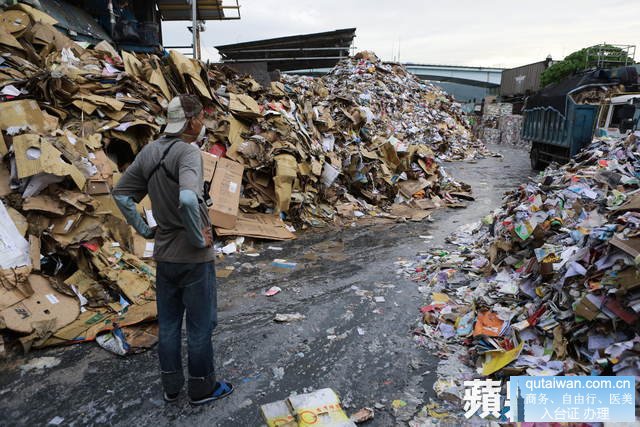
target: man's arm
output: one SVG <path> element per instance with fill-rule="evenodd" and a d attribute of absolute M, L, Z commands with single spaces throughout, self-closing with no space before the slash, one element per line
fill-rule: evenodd
<path fill-rule="evenodd" d="M 194 246 L 200 248 L 204 248 L 208 246 L 206 241 L 202 232 L 202 227 L 199 210 L 199 204 L 197 194 L 191 190 L 186 189 L 184 190 L 180 190 L 179 199 L 179 209 L 182 221 L 187 231 L 187 236 L 190 243 Z"/>
<path fill-rule="evenodd" d="M 156 232 L 148 226 L 141 216 L 136 208 L 136 203 L 133 198 L 134 197 L 123 195 L 115 195 L 114 193 L 113 197 L 118 207 L 129 224 L 142 236 L 148 239 L 153 238 Z"/>
<path fill-rule="evenodd" d="M 113 190 L 112 194 L 116 204 L 130 225 L 142 236 L 146 238 L 152 238 L 156 230 L 152 230 L 143 219 L 136 208 L 136 203 L 138 203 L 147 195 L 147 182 L 143 174 L 139 159 L 142 151 L 131 165 L 127 169 Z"/>
<path fill-rule="evenodd" d="M 183 154 L 179 162 L 179 184 L 180 188 L 179 199 L 179 209 L 182 221 L 187 231 L 187 238 L 192 245 L 198 248 L 205 248 L 212 246 L 212 236 L 209 224 L 204 224 L 201 217 L 198 196 L 199 192 L 202 191 L 203 182 L 202 173 L 202 159 L 201 154 L 198 148 L 189 146 L 191 147 Z"/>

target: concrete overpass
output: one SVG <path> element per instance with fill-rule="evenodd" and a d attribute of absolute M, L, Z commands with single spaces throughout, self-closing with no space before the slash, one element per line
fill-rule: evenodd
<path fill-rule="evenodd" d="M 420 78 L 426 80 L 457 83 L 472 86 L 490 88 L 499 87 L 503 69 L 499 68 L 463 66 L 441 65 L 403 63 L 407 70 L 416 75 Z"/>
<path fill-rule="evenodd" d="M 423 64 L 403 63 L 407 70 L 416 75 L 421 79 L 435 81 L 456 83 L 470 86 L 486 88 L 496 88 L 500 86 L 501 76 L 503 68 L 462 66 Z M 323 75 L 329 72 L 331 68 L 320 68 L 316 69 L 312 69 L 289 71 L 286 73 L 318 76 Z"/>

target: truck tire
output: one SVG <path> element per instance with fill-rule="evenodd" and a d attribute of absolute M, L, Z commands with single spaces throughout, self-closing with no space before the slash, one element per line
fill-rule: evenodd
<path fill-rule="evenodd" d="M 535 144 L 533 144 L 530 153 L 531 168 L 537 171 L 541 170 L 545 167 L 544 166 L 540 159 L 540 152 L 538 146 Z"/>

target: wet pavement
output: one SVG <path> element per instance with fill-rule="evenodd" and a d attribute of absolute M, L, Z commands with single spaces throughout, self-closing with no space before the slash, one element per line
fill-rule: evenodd
<path fill-rule="evenodd" d="M 418 319 L 421 296 L 415 283 L 396 275 L 394 261 L 411 258 L 431 245 L 442 246 L 445 237 L 459 226 L 478 219 L 499 205 L 503 193 L 525 181 L 530 174 L 528 155 L 525 151 L 504 147 L 489 147 L 505 157 L 483 159 L 473 163 L 445 163 L 446 170 L 455 178 L 471 184 L 476 201 L 469 203 L 466 209 L 445 209 L 434 212 L 432 221 L 381 224 L 338 231 L 307 233 L 293 242 L 257 244 L 260 256 L 255 258 L 240 254 L 227 257 L 219 266 L 234 265 L 235 271 L 227 278 L 218 279 L 219 324 L 214 337 L 218 375 L 235 384 L 236 391 L 228 398 L 204 407 L 191 408 L 183 392 L 178 403 L 166 404 L 162 401 L 155 350 L 121 359 L 92 343 L 44 350 L 0 362 L 0 425 L 45 425 L 56 416 L 63 418 L 62 425 L 169 425 L 262 426 L 258 406 L 299 393 L 329 386 L 339 394 L 349 415 L 364 406 L 376 407 L 375 418 L 367 426 L 403 425 L 434 393 L 432 387 L 439 358 L 414 344 L 410 334 Z M 302 313 L 305 319 L 289 323 L 273 322 L 276 313 Z M 29 362 L 47 362 L 42 357 L 50 357 L 56 366 L 27 370 L 22 366 Z M 297 264 L 294 268 L 275 268 L 270 263 L 278 257 Z M 270 298 L 261 293 L 272 286 L 279 286 L 283 291 Z M 405 401 L 406 406 L 395 410 L 390 403 L 397 399 Z M 432 235 L 427 241 L 420 235 Z"/>

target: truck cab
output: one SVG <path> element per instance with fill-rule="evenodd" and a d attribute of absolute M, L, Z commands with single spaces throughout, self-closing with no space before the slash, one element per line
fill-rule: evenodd
<path fill-rule="evenodd" d="M 640 129 L 640 93 L 631 93 L 612 97 L 606 100 L 602 105 L 600 111 L 596 136 L 600 136 L 616 138 L 622 137 L 627 135 L 633 131 Z"/>

